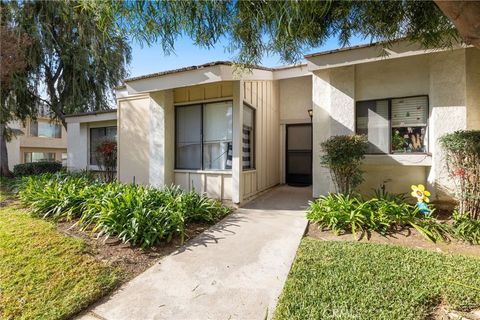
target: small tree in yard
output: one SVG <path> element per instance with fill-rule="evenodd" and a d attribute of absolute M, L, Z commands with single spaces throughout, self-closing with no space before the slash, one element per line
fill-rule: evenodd
<path fill-rule="evenodd" d="M 322 143 L 321 147 L 324 154 L 321 158 L 321 164 L 324 166 L 329 168 L 334 182 L 336 186 L 337 192 L 348 194 L 354 191 L 354 190 L 363 180 L 362 172 L 359 167 L 368 147 L 368 142 L 364 136 L 358 135 L 353 135 L 349 136 L 334 136 Z"/>
<path fill-rule="evenodd" d="M 440 138 L 440 142 L 442 146 L 446 151 L 446 162 L 449 173 L 453 179 L 457 187 L 456 197 L 459 203 L 459 212 L 461 216 L 469 215 L 471 219 L 480 220 L 480 131 L 457 131 L 453 133 L 447 134 Z"/>
<path fill-rule="evenodd" d="M 98 165 L 102 171 L 103 177 L 106 182 L 110 182 L 115 179 L 117 158 L 117 144 L 116 140 L 107 139 L 103 141 L 97 146 L 96 151 L 96 158 Z"/>

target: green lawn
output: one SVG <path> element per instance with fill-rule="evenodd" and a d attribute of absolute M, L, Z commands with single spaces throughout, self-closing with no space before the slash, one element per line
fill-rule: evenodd
<path fill-rule="evenodd" d="M 461 256 L 454 256 L 387 245 L 347 242 L 328 242 L 306 237 L 302 242 L 295 261 L 278 304 L 274 319 L 426 319 L 439 304 L 444 304 L 459 310 L 465 310 L 480 307 L 480 259 Z"/>
<path fill-rule="evenodd" d="M 115 286 L 117 280 L 116 271 L 99 262 L 86 253 L 87 249 L 85 243 L 80 240 L 65 236 L 58 232 L 53 224 L 47 221 L 30 217 L 27 212 L 12 205 L 0 209 L 0 319 L 64 319 L 84 308 L 89 304 L 105 294 Z"/>

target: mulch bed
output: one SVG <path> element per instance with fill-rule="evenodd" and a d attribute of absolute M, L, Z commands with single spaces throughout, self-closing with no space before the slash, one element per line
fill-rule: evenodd
<path fill-rule="evenodd" d="M 153 265 L 161 258 L 173 252 L 182 246 L 181 239 L 178 237 L 167 243 L 163 243 L 148 249 L 143 249 L 127 244 L 122 243 L 120 239 L 112 237 L 107 238 L 103 237 L 98 238 L 92 233 L 80 231 L 74 224 L 74 222 L 61 222 L 56 225 L 59 231 L 69 236 L 80 238 L 88 244 L 90 248 L 88 252 L 97 259 L 121 270 L 121 281 L 122 283 L 133 278 Z M 206 223 L 196 223 L 187 226 L 187 235 L 184 242 L 195 237 L 207 229 L 210 225 Z"/>
<path fill-rule="evenodd" d="M 313 223 L 309 223 L 306 235 L 313 238 L 329 241 L 357 241 L 371 243 L 377 243 L 397 245 L 407 247 L 434 251 L 453 254 L 461 254 L 480 257 L 480 245 L 471 245 L 465 242 L 454 240 L 449 241 L 451 242 L 439 242 L 435 243 L 426 239 L 418 232 L 413 228 L 403 228 L 403 229 L 385 236 L 375 232 L 367 233 L 362 236 L 359 233 L 357 236 L 358 240 L 355 240 L 354 236 L 350 233 L 346 233 L 339 235 L 335 235 L 332 231 L 319 229 L 317 224 Z"/>

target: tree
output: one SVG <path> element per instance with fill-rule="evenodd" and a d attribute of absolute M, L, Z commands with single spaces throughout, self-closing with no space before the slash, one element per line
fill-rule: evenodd
<path fill-rule="evenodd" d="M 96 22 L 96 13 L 82 10 L 75 1 L 64 1 L 42 1 L 2 2 L 2 26 L 10 28 L 2 37 L 2 122 L 0 127 L 3 131 L 1 165 L 0 175 L 8 175 L 8 156 L 6 152 L 6 141 L 9 131 L 5 130 L 7 121 L 20 120 L 36 116 L 38 103 L 46 104 L 51 111 L 51 119 L 60 120 L 66 129 L 65 114 L 110 109 L 113 98 L 113 90 L 127 75 L 126 67 L 131 59 L 131 50 L 126 37 L 120 34 L 114 24 L 99 26 Z M 9 84 L 4 86 L 4 66 L 19 67 L 17 71 L 5 72 L 5 78 Z M 28 34 L 28 45 L 23 45 L 21 38 Z M 4 95 L 4 89 L 9 91 Z"/>
<path fill-rule="evenodd" d="M 126 67 L 131 59 L 131 50 L 126 38 L 118 33 L 115 25 L 103 25 L 101 29 L 96 23 L 95 12 L 83 11 L 75 1 L 24 1 L 17 3 L 13 2 L 9 3 L 13 12 L 14 22 L 20 30 L 32 38 L 32 44 L 28 51 L 28 58 L 35 62 L 37 69 L 30 71 L 37 75 L 40 81 L 39 85 L 45 90 L 37 97 L 46 103 L 53 113 L 53 118 L 61 121 L 66 129 L 65 115 L 70 113 L 110 109 L 113 95 L 113 88 L 119 84 L 127 75 Z"/>
<path fill-rule="evenodd" d="M 341 46 L 346 46 L 354 35 L 375 41 L 382 41 L 386 47 L 400 38 L 421 43 L 428 47 L 449 47 L 463 39 L 459 35 L 464 36 L 464 42 L 479 46 L 478 42 L 472 41 L 474 32 L 477 40 L 480 33 L 477 21 L 480 20 L 480 11 L 478 2 L 468 5 L 462 0 L 458 4 L 428 1 L 298 1 L 293 0 L 275 1 L 262 0 L 240 1 L 231 0 L 223 1 L 114 1 L 114 0 L 99 2 L 84 0 L 80 2 L 85 11 L 97 11 L 98 25 L 107 25 L 114 23 L 135 39 L 146 44 L 161 42 L 164 51 L 169 52 L 173 51 L 176 39 L 184 35 L 191 37 L 196 45 L 207 47 L 214 46 L 222 37 L 230 40 L 229 49 L 237 54 L 236 61 L 247 65 L 259 63 L 265 54 L 278 53 L 284 62 L 296 62 L 303 58 L 303 54 L 309 49 L 323 45 L 330 37 L 338 37 Z M 474 22 L 470 28 L 462 28 L 461 20 Z M 465 30 L 470 31 L 470 36 L 466 36 Z M 473 12 L 467 14 L 467 8 Z"/>
<path fill-rule="evenodd" d="M 25 121 L 29 117 L 34 117 L 36 113 L 36 101 L 35 96 L 27 93 L 36 89 L 28 75 L 28 71 L 32 66 L 29 62 L 26 55 L 26 51 L 32 44 L 31 38 L 26 34 L 17 32 L 14 26 L 11 25 L 9 19 L 9 13 L 2 4 L 1 9 L 2 17 L 0 25 L 0 40 L 2 45 L 0 52 L 0 123 L 0 176 L 11 176 L 12 174 L 9 169 L 8 164 L 8 158 L 7 143 L 16 133 L 7 124 L 13 120 Z"/>

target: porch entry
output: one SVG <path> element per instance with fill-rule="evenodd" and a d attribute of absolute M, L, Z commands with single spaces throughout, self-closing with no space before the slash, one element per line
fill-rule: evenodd
<path fill-rule="evenodd" d="M 286 128 L 286 183 L 290 185 L 306 186 L 312 184 L 312 124 L 288 124 Z"/>

